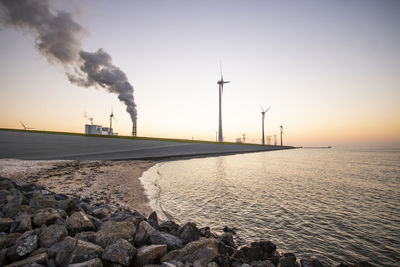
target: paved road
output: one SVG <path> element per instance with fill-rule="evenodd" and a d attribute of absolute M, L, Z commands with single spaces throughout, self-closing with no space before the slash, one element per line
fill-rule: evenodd
<path fill-rule="evenodd" d="M 80 136 L 57 134 L 34 133 L 30 132 L 12 131 L 4 131 L 0 130 L 0 158 L 12 158 L 30 160 L 70 159 L 79 160 L 115 160 L 138 159 L 154 159 L 174 157 L 205 156 L 210 155 L 244 153 L 292 148 L 290 147 L 251 145 L 192 143 L 174 142 L 130 139 L 110 138 L 87 136 Z"/>

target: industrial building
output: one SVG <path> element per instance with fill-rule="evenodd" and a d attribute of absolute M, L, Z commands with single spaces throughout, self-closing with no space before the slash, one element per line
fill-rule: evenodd
<path fill-rule="evenodd" d="M 88 134 L 106 135 L 118 135 L 118 134 L 113 132 L 113 129 L 109 127 L 102 127 L 101 125 L 85 124 L 85 133 Z"/>

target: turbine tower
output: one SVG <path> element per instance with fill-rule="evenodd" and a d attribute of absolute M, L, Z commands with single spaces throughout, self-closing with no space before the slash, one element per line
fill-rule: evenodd
<path fill-rule="evenodd" d="M 113 109 L 111 107 L 110 121 L 110 131 L 112 128 L 112 120 L 114 117 L 113 113 Z"/>
<path fill-rule="evenodd" d="M 261 111 L 262 117 L 262 145 L 265 145 L 264 130 L 264 126 L 265 114 L 270 108 L 270 107 L 266 110 L 265 111 L 261 105 L 261 107 L 262 113 Z"/>
<path fill-rule="evenodd" d="M 219 131 L 218 140 L 219 142 L 223 142 L 222 121 L 222 103 L 223 85 L 226 83 L 230 83 L 230 81 L 225 81 L 223 80 L 222 67 L 220 63 L 221 80 L 216 83 L 219 85 Z"/>
<path fill-rule="evenodd" d="M 282 138 L 283 132 L 283 125 L 281 125 L 280 128 L 280 145 L 283 146 L 283 142 Z"/>

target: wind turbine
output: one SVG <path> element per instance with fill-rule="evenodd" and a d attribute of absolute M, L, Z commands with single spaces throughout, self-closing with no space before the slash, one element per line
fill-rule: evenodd
<path fill-rule="evenodd" d="M 221 80 L 216 83 L 219 85 L 219 131 L 218 140 L 219 142 L 223 142 L 222 121 L 222 103 L 223 85 L 226 83 L 230 83 L 230 81 L 225 81 L 223 80 L 222 67 L 221 62 L 220 64 Z"/>
<path fill-rule="evenodd" d="M 280 130 L 280 145 L 283 146 L 283 142 L 282 138 L 283 132 L 283 126 L 281 123 Z"/>
<path fill-rule="evenodd" d="M 23 127 L 25 131 L 26 130 L 34 129 L 35 128 L 30 128 L 26 126 L 25 125 L 21 120 L 20 122 Z"/>
<path fill-rule="evenodd" d="M 269 107 L 268 109 L 264 110 L 262 106 L 261 107 L 262 113 L 261 111 L 262 117 L 262 144 L 265 145 L 264 131 L 264 127 L 265 113 L 271 108 Z"/>

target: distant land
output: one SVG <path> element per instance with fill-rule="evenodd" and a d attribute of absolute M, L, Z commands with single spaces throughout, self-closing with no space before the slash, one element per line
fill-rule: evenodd
<path fill-rule="evenodd" d="M 177 157 L 186 157 L 209 156 L 256 152 L 269 151 L 295 148 L 291 146 L 281 146 L 233 143 L 222 143 L 203 141 L 176 139 L 120 136 L 92 135 L 74 133 L 43 131 L 27 130 L 5 129 L 0 128 L 0 158 L 11 158 L 29 160 L 45 160 L 60 159 L 83 160 L 118 160 L 161 159 Z"/>

